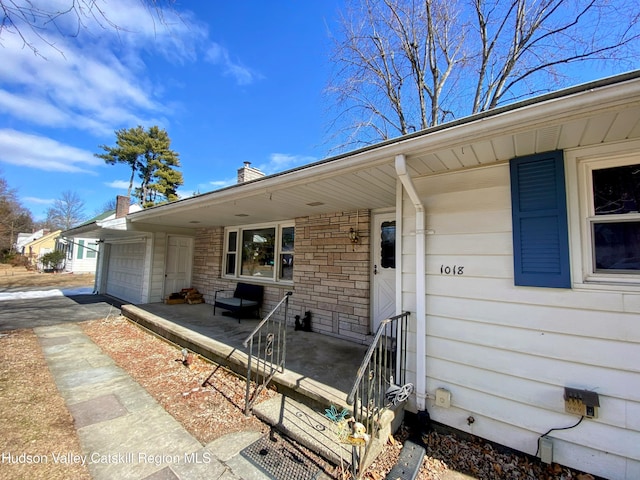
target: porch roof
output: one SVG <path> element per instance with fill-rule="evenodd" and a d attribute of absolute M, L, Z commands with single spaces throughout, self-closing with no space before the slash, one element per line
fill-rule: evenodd
<path fill-rule="evenodd" d="M 396 154 L 405 154 L 411 177 L 430 175 L 505 162 L 514 157 L 559 149 L 567 149 L 640 137 L 640 70 L 545 95 L 448 123 L 284 172 L 168 204 L 147 209 L 127 216 L 128 230 L 151 231 L 160 227 L 181 229 L 185 232 L 202 227 L 251 224 L 286 220 L 302 216 L 360 209 L 376 209 L 395 206 L 397 186 L 394 164 Z"/>

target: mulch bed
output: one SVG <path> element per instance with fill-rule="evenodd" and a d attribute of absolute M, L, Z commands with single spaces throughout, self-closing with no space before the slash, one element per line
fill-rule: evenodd
<path fill-rule="evenodd" d="M 186 367 L 180 347 L 169 343 L 123 318 L 119 317 L 81 323 L 83 331 L 111 357 L 119 367 L 126 371 L 144 388 L 202 444 L 206 444 L 228 433 L 251 430 L 267 433 L 268 427 L 253 416 L 244 416 L 244 407 L 246 382 L 233 373 L 196 355 L 190 354 L 191 363 Z M 271 390 L 263 390 L 258 402 L 276 395 Z"/>

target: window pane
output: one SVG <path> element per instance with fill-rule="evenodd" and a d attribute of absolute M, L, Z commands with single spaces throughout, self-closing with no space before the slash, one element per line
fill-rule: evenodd
<path fill-rule="evenodd" d="M 227 251 L 230 252 L 236 252 L 237 246 L 237 232 L 233 231 L 232 232 L 228 232 L 228 236 Z"/>
<path fill-rule="evenodd" d="M 242 246 L 243 244 L 241 275 L 254 276 L 260 276 L 270 278 L 274 278 L 274 258 L 275 228 L 258 229 L 246 230 L 242 232 Z"/>
<path fill-rule="evenodd" d="M 235 268 L 236 254 L 234 253 L 228 253 L 226 256 L 226 265 L 225 274 L 228 275 L 234 275 L 235 273 Z"/>
<path fill-rule="evenodd" d="M 281 252 L 291 252 L 294 250 L 294 246 L 295 228 L 293 227 L 286 227 L 282 229 L 282 235 Z"/>
<path fill-rule="evenodd" d="M 640 165 L 633 165 L 597 170 L 593 170 L 593 179 L 594 209 L 596 215 L 624 214 L 633 212 L 637 214 L 640 204 Z"/>
<path fill-rule="evenodd" d="M 619 222 L 615 223 L 599 223 L 593 225 L 595 250 L 595 258 L 596 270 L 617 270 L 634 271 L 629 273 L 635 273 L 640 270 L 640 222 Z"/>
<path fill-rule="evenodd" d="M 281 260 L 280 265 L 281 263 L 280 280 L 293 280 L 293 270 L 294 256 L 291 254 L 282 254 L 280 256 Z"/>
<path fill-rule="evenodd" d="M 93 243 L 89 243 L 87 247 L 87 258 L 96 258 L 97 252 L 96 253 L 97 248 L 97 244 Z"/>
<path fill-rule="evenodd" d="M 395 220 L 391 222 L 383 222 L 381 226 L 381 264 L 382 268 L 395 268 L 395 243 L 396 225 Z"/>

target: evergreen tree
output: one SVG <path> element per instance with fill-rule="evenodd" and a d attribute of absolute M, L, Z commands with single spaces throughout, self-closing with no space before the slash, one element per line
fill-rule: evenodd
<path fill-rule="evenodd" d="M 105 153 L 95 154 L 96 157 L 101 158 L 108 164 L 122 163 L 128 165 L 131 170 L 129 185 L 127 195 L 130 196 L 133 189 L 133 184 L 136 171 L 141 181 L 140 186 L 133 191 L 140 205 L 146 208 L 161 203 L 173 201 L 178 199 L 177 190 L 183 183 L 182 173 L 175 168 L 180 167 L 179 154 L 171 149 L 171 141 L 166 131 L 154 125 L 147 130 L 140 126 L 128 129 L 121 129 L 116 131 L 116 146 L 112 147 L 101 145 Z"/>

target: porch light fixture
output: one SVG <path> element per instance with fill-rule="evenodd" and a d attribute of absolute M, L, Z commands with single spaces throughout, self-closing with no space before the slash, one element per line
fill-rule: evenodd
<path fill-rule="evenodd" d="M 357 228 L 359 224 L 359 210 L 356 210 L 356 228 L 351 227 L 348 235 L 350 240 L 353 245 L 357 244 L 359 241 L 359 235 L 357 229 Z"/>
<path fill-rule="evenodd" d="M 359 236 L 357 231 L 352 227 L 349 232 L 349 238 L 352 244 L 357 244 L 359 241 Z"/>

